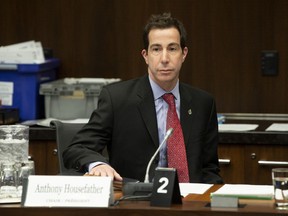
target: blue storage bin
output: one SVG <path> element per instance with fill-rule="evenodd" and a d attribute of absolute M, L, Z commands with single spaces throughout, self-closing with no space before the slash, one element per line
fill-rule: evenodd
<path fill-rule="evenodd" d="M 44 118 L 45 114 L 44 109 L 44 97 L 39 94 L 39 90 L 40 84 L 47 82 L 52 81 L 56 79 L 56 73 L 59 67 L 60 63 L 59 59 L 53 58 L 47 60 L 43 63 L 39 64 L 0 64 L 0 84 L 3 88 L 0 87 L 0 98 L 5 90 L 5 85 L 8 84 L 8 86 L 12 84 L 13 88 L 12 93 L 12 100 L 5 105 L 5 99 L 2 99 L 2 108 L 19 108 L 19 113 L 20 121 L 39 119 Z"/>

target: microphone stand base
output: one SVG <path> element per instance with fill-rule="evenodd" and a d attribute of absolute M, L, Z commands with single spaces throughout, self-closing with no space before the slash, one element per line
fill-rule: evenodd
<path fill-rule="evenodd" d="M 124 196 L 145 196 L 150 194 L 150 195 L 152 194 L 153 184 L 153 183 L 135 182 L 128 182 L 123 185 L 122 190 Z"/>

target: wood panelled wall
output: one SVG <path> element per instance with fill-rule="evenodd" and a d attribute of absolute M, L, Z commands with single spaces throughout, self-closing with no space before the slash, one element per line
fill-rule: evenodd
<path fill-rule="evenodd" d="M 72 77 L 98 77 L 111 78 L 118 77 L 126 80 L 146 73 L 146 67 L 140 53 L 142 48 L 142 30 L 150 14 L 166 12 L 170 12 L 185 24 L 188 34 L 188 41 L 189 53 L 181 74 L 181 80 L 205 90 L 214 95 L 217 102 L 218 112 L 281 113 L 288 113 L 288 0 L 282 0 L 1 0 L 0 11 L 0 46 L 30 40 L 41 41 L 44 47 L 48 47 L 53 49 L 55 57 L 61 59 L 62 64 L 57 78 Z M 262 76 L 260 60 L 262 50 L 277 50 L 279 54 L 279 76 Z"/>

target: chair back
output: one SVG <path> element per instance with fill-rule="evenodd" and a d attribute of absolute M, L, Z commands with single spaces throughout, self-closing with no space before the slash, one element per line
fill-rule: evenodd
<path fill-rule="evenodd" d="M 62 156 L 63 151 L 68 147 L 72 140 L 72 139 L 77 132 L 86 124 L 84 123 L 65 123 L 57 120 L 53 120 L 50 124 L 51 127 L 56 129 L 56 136 L 57 148 L 57 152 L 59 164 L 59 171 L 61 175 L 70 174 L 71 170 L 70 172 L 67 168 L 65 168 Z"/>

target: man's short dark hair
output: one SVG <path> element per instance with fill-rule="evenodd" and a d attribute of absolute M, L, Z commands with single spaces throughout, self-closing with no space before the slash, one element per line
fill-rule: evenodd
<path fill-rule="evenodd" d="M 185 48 L 186 46 L 186 31 L 183 24 L 177 19 L 172 17 L 170 13 L 162 13 L 164 14 L 152 15 L 151 16 L 146 25 L 144 28 L 143 37 L 144 49 L 148 50 L 149 42 L 148 36 L 150 31 L 153 29 L 165 29 L 169 28 L 174 27 L 179 31 L 180 37 L 180 45 L 183 51 L 184 46 Z"/>

